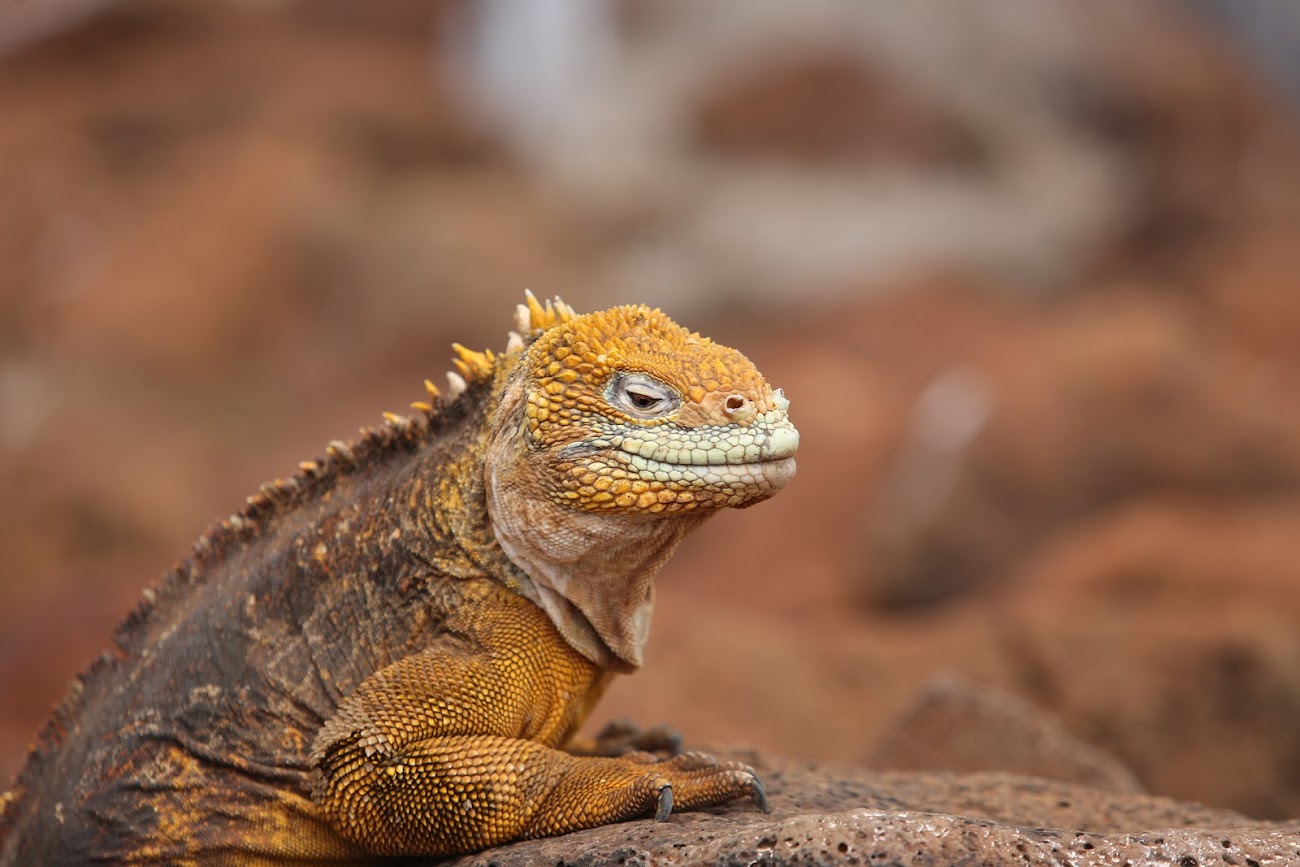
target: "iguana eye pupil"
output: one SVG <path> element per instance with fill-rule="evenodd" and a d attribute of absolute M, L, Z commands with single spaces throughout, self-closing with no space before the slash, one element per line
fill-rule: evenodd
<path fill-rule="evenodd" d="M 662 417 L 671 413 L 679 406 L 680 400 L 676 391 L 669 386 L 643 373 L 622 372 L 613 378 L 606 392 L 606 398 L 612 406 L 633 417 L 649 419 Z"/>

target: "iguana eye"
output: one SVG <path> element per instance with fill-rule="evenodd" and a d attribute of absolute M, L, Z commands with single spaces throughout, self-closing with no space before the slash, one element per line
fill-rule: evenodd
<path fill-rule="evenodd" d="M 638 409 L 647 410 L 651 409 L 661 402 L 662 398 L 628 387 L 627 392 L 629 398 Z"/>
<path fill-rule="evenodd" d="M 650 419 L 664 416 L 676 410 L 680 404 L 680 399 L 672 388 L 644 374 L 631 373 L 616 375 L 611 382 L 606 395 L 610 404 L 628 414 L 638 418 Z"/>

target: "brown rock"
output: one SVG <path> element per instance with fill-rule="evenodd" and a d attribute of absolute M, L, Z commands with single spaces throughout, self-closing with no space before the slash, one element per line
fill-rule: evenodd
<path fill-rule="evenodd" d="M 1089 788 L 1007 775 L 958 776 L 926 773 L 873 773 L 845 766 L 817 765 L 763 756 L 738 755 L 758 767 L 768 786 L 771 813 L 764 815 L 745 803 L 709 812 L 681 813 L 662 825 L 646 820 L 610 826 L 557 838 L 519 843 L 460 859 L 455 864 L 506 867 L 513 865 L 717 864 L 1036 865 L 1130 865 L 1291 864 L 1300 858 L 1300 823 L 1256 823 L 1236 814 L 1145 795 L 1104 793 Z"/>
<path fill-rule="evenodd" d="M 1027 566 L 1014 594 L 998 607 L 1006 656 L 1019 667 L 1019 689 L 1067 720 L 1071 730 L 1121 757 L 1151 790 L 1231 806 L 1254 817 L 1300 816 L 1300 780 L 1295 771 L 1300 739 L 1300 589 L 1295 580 L 1300 554 L 1300 505 L 1293 500 L 1215 507 L 1164 498 L 1154 498 L 1121 508 L 1080 527 L 1045 550 Z"/>
<path fill-rule="evenodd" d="M 862 590 L 869 601 L 880 606 L 927 604 L 952 598 L 984 582 L 1008 578 L 1040 544 L 1072 523 L 1136 497 L 1167 491 L 1212 500 L 1243 502 L 1300 487 L 1300 417 L 1290 407 L 1286 378 L 1269 375 L 1257 358 L 1216 341 L 1178 305 L 1158 303 L 1149 298 L 1085 302 L 998 352 L 983 350 L 976 361 L 937 373 L 915 401 L 910 424 L 868 523 Z"/>
<path fill-rule="evenodd" d="M 1132 772 L 1115 757 L 1070 735 L 1058 719 L 1023 700 L 980 685 L 955 674 L 938 678 L 922 690 L 915 704 L 894 723 L 877 745 L 868 760 L 870 767 L 957 772 L 1005 772 L 1076 783 L 1117 792 L 1138 792 L 1143 789 Z"/>
<path fill-rule="evenodd" d="M 906 88 L 906 83 L 895 80 L 884 70 L 874 69 L 864 57 L 824 53 L 784 58 L 738 77 L 725 75 L 701 96 L 695 108 L 692 139 L 703 151 L 728 157 L 783 158 L 819 165 L 829 162 L 888 158 L 912 161 L 969 162 L 980 158 L 980 146 L 974 132 Z"/>

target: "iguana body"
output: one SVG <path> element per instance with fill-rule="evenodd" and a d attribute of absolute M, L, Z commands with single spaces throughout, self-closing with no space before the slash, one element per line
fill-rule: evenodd
<path fill-rule="evenodd" d="M 772 495 L 793 475 L 797 434 L 786 418 L 786 403 L 741 354 L 685 331 L 657 311 L 632 306 L 579 317 L 561 303 L 542 307 L 530 296 L 504 354 L 460 352 L 450 394 L 423 405 L 414 420 L 393 416 L 354 445 L 332 444 L 324 462 L 306 462 L 292 479 L 265 486 L 243 512 L 216 526 L 119 631 L 117 646 L 80 679 L 41 735 L 0 816 L 0 864 L 163 863 L 311 863 L 365 860 L 375 854 L 448 854 L 752 795 L 761 802 L 762 788 L 749 769 L 687 754 L 660 763 L 643 754 L 604 759 L 561 752 L 614 675 L 639 666 L 653 597 L 651 579 L 684 534 L 721 506 L 746 506 Z"/>

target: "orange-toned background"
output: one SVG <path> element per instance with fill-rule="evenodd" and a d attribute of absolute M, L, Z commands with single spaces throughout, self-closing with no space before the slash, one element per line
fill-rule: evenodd
<path fill-rule="evenodd" d="M 1300 815 L 1300 154 L 1288 81 L 1275 46 L 1300 30 L 1288 12 L 1249 2 L 1224 19 L 1221 3 L 1132 5 L 1120 0 L 951 4 L 621 2 L 506 14 L 494 3 L 125 0 L 41 5 L 0 0 L 0 606 L 0 777 L 17 770 L 25 745 L 71 678 L 108 644 L 115 623 L 212 520 L 234 510 L 258 485 L 422 395 L 421 379 L 446 369 L 450 341 L 499 348 L 525 286 L 585 309 L 641 300 L 746 353 L 790 396 L 803 439 L 798 479 L 778 499 L 706 526 L 665 570 L 645 672 L 617 684 L 597 715 L 674 722 L 694 742 L 738 742 L 809 757 L 863 762 L 927 683 L 953 672 L 1059 715 L 1071 732 L 1120 756 L 1152 790 L 1271 816 Z"/>

